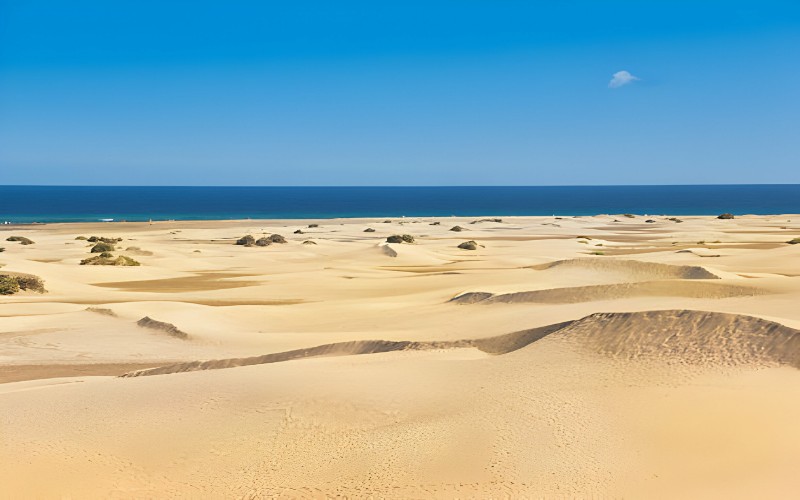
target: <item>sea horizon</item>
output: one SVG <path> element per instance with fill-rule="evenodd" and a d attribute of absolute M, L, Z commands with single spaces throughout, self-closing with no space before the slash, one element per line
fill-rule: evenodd
<path fill-rule="evenodd" d="M 585 186 L 60 186 L 12 185 L 0 186 L 0 222 L 14 224 L 113 221 L 184 220 L 303 219 L 492 215 L 505 216 L 586 216 L 604 214 L 622 214 L 717 215 L 721 213 L 768 215 L 800 213 L 800 184 L 722 184 L 718 185 L 611 185 Z"/>

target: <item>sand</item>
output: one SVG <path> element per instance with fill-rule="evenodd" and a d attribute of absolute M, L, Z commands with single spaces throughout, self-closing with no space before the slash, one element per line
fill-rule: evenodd
<path fill-rule="evenodd" d="M 504 217 L 502 222 L 471 223 L 471 217 L 286 221 L 214 221 L 40 225 L 1 228 L 0 272 L 41 276 L 48 293 L 26 291 L 0 298 L 0 496 L 52 498 L 273 497 L 475 498 L 522 497 L 547 498 L 790 498 L 800 487 L 800 429 L 800 246 L 784 243 L 800 235 L 800 216 L 685 217 L 677 224 L 665 216 Z M 139 267 L 80 266 L 90 249 L 79 236 L 123 237 L 116 253 L 140 261 Z M 250 248 L 233 244 L 237 237 L 282 234 L 289 243 Z M 385 244 L 386 236 L 413 234 L 416 244 Z M 28 236 L 32 246 L 3 241 L 10 235 Z M 467 239 L 482 245 L 473 251 L 456 248 Z"/>

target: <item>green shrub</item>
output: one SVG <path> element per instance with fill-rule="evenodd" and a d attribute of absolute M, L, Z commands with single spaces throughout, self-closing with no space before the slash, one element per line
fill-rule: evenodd
<path fill-rule="evenodd" d="M 101 253 L 114 251 L 114 245 L 108 243 L 102 242 L 97 242 L 91 249 L 91 253 Z"/>
<path fill-rule="evenodd" d="M 109 257 L 104 257 L 102 254 L 82 260 L 79 265 L 96 265 L 119 266 L 140 266 L 140 263 L 129 257 L 125 256 L 119 256 L 115 258 L 108 253 Z"/>
<path fill-rule="evenodd" d="M 253 246 L 256 242 L 255 238 L 251 235 L 247 235 L 238 239 L 237 240 L 235 244 L 237 245 L 248 246 Z"/>
<path fill-rule="evenodd" d="M 27 237 L 19 236 L 11 236 L 6 239 L 6 241 L 13 242 L 19 242 L 23 245 L 27 245 L 34 244 L 34 242 L 28 238 Z"/>
<path fill-rule="evenodd" d="M 387 237 L 386 241 L 389 243 L 408 243 L 410 244 L 415 242 L 414 237 L 407 234 L 401 235 L 394 235 Z"/>
<path fill-rule="evenodd" d="M 786 243 L 794 245 L 795 244 L 800 244 L 800 237 L 787 241 L 789 242 Z"/>
<path fill-rule="evenodd" d="M 18 284 L 20 289 L 26 291 L 34 291 L 40 293 L 46 292 L 43 280 L 37 276 L 31 275 L 19 275 L 14 277 Z"/>
<path fill-rule="evenodd" d="M 43 281 L 37 276 L 25 274 L 4 274 L 0 276 L 0 295 L 8 295 L 19 292 L 20 290 L 27 291 L 33 291 L 41 293 L 46 292 Z"/>
<path fill-rule="evenodd" d="M 20 288 L 19 284 L 15 277 L 6 275 L 0 275 L 0 295 L 10 295 L 19 292 Z"/>
<path fill-rule="evenodd" d="M 74 239 L 77 240 L 87 240 L 87 237 L 83 236 L 78 236 Z"/>
<path fill-rule="evenodd" d="M 124 240 L 121 238 L 115 238 L 103 237 L 91 236 L 86 240 L 93 243 L 100 242 L 111 244 L 115 244 L 120 242 Z"/>

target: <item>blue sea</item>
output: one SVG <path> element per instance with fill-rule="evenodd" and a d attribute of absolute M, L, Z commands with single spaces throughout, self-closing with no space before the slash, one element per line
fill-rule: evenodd
<path fill-rule="evenodd" d="M 716 215 L 725 212 L 737 214 L 767 214 L 800 213 L 800 184 L 786 185 L 685 185 L 663 186 L 544 186 L 498 187 L 118 187 L 78 186 L 0 186 L 0 223 L 77 222 L 108 220 L 120 221 L 230 219 L 278 219 L 360 217 L 520 215 L 587 215 L 633 213 L 637 214 Z"/>

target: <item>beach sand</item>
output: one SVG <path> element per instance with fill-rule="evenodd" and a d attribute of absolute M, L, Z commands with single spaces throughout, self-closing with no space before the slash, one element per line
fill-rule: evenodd
<path fill-rule="evenodd" d="M 324 498 L 329 496 L 391 498 L 592 498 L 790 498 L 800 489 L 800 246 L 785 243 L 800 235 L 800 216 L 682 217 L 679 223 L 664 216 L 506 217 L 500 222 L 451 217 L 285 221 L 213 221 L 38 225 L 1 228 L 0 273 L 24 273 L 42 277 L 47 293 L 28 291 L 0 297 L 0 497 L 82 498 Z M 114 253 L 138 260 L 140 267 L 82 266 L 91 245 L 76 236 L 123 237 Z M 283 234 L 288 243 L 247 247 L 233 244 L 238 237 Z M 413 234 L 414 244 L 386 244 L 387 236 Z M 31 246 L 5 241 L 8 236 L 28 236 Z M 456 245 L 473 239 L 477 250 L 460 250 Z"/>

